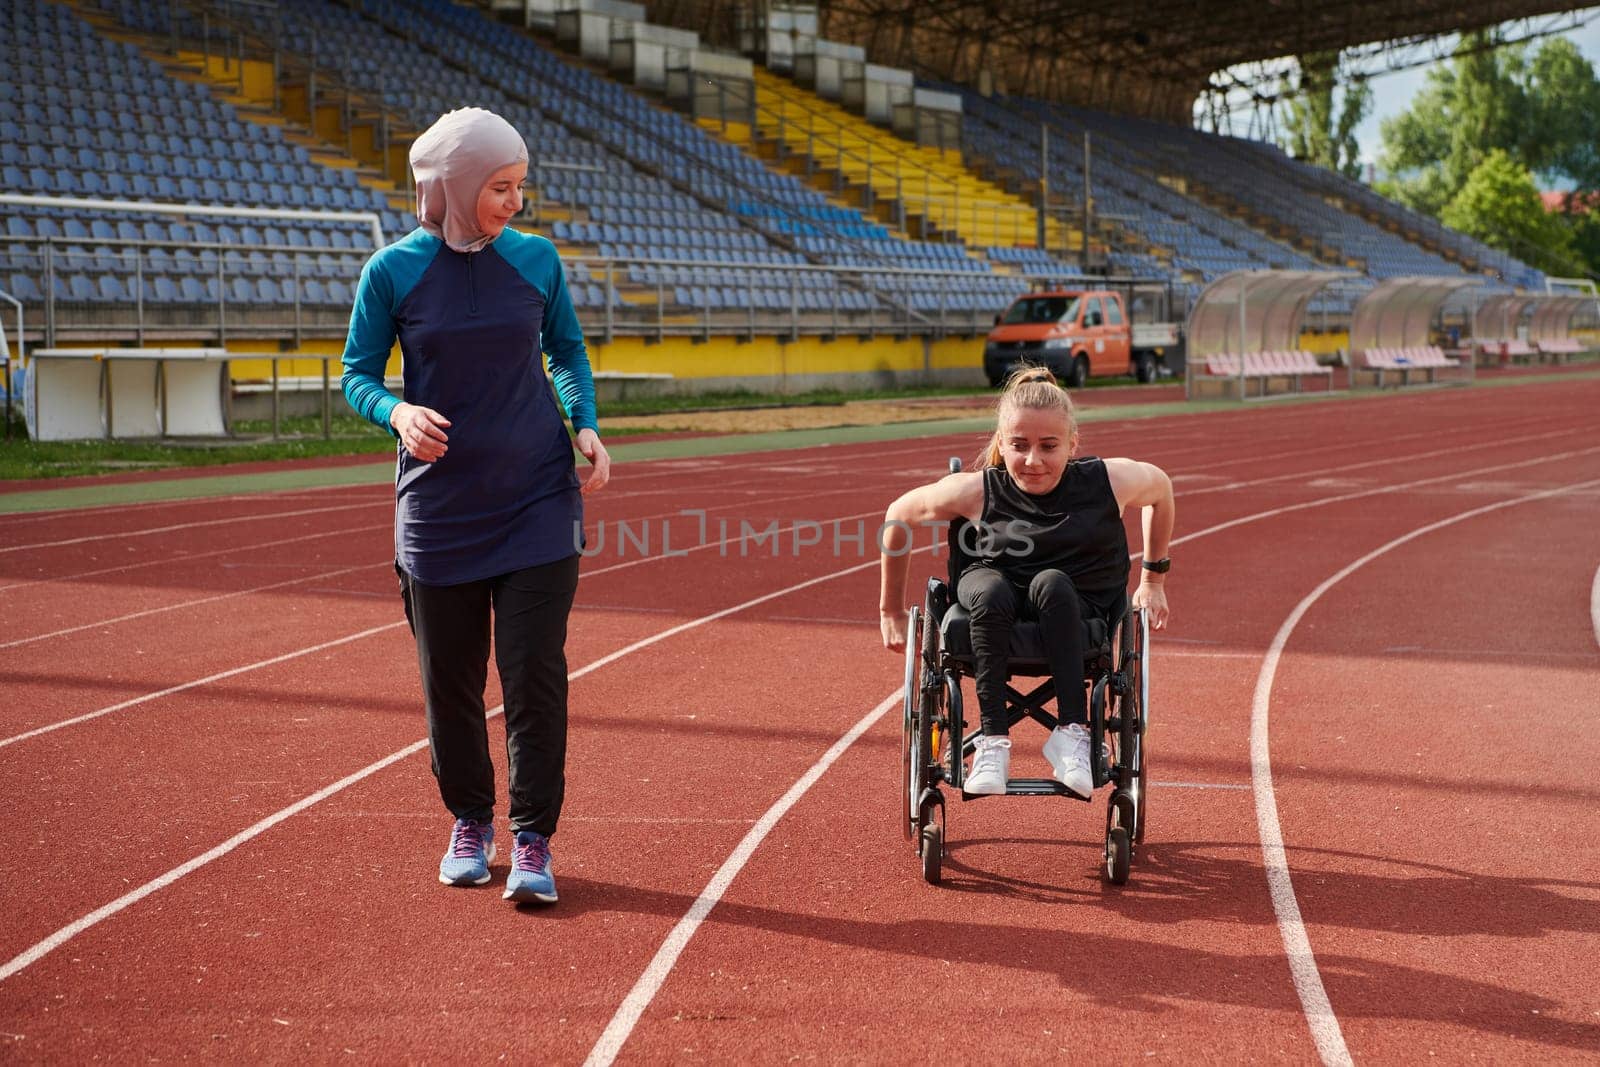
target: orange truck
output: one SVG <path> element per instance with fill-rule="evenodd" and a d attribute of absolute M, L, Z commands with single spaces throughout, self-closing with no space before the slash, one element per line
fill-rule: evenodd
<path fill-rule="evenodd" d="M 1178 348 L 1178 325 L 1170 322 L 1134 323 L 1126 308 L 1123 293 L 1111 289 L 1065 288 L 1035 291 L 1017 298 L 995 321 L 984 348 L 984 372 L 991 385 L 998 385 L 1020 364 L 1044 365 L 1071 388 L 1081 386 L 1090 377 L 1133 375 L 1140 382 L 1153 381 L 1164 369 L 1165 354 Z"/>

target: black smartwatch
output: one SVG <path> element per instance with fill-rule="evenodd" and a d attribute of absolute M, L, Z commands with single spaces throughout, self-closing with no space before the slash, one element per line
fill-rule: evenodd
<path fill-rule="evenodd" d="M 1171 569 L 1171 560 L 1169 556 L 1156 561 L 1146 560 L 1142 561 L 1142 565 L 1143 569 L 1154 573 L 1165 574 Z"/>

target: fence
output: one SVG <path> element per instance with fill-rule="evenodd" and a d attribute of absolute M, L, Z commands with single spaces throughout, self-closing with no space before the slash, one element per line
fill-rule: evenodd
<path fill-rule="evenodd" d="M 357 279 L 371 249 L 141 240 L 0 236 L 0 269 L 12 279 L 11 291 L 28 309 L 37 336 L 45 345 L 182 340 L 219 345 L 242 338 L 282 338 L 299 346 L 306 339 L 344 336 Z M 987 271 L 821 266 L 799 263 L 728 259 L 720 261 L 589 255 L 564 256 L 573 302 L 590 339 L 602 343 L 618 337 L 822 335 L 887 333 L 938 337 L 984 333 L 1011 298 L 1045 276 L 991 274 Z"/>

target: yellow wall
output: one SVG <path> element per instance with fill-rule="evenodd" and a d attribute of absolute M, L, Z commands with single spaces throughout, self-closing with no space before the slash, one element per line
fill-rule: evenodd
<path fill-rule="evenodd" d="M 843 337 L 832 340 L 804 337 L 795 341 L 763 336 L 747 342 L 715 336 L 708 341 L 699 343 L 683 338 L 670 338 L 661 344 L 634 337 L 618 338 L 608 344 L 590 343 L 589 352 L 593 370 L 620 373 L 667 373 L 678 379 L 783 376 L 883 372 L 917 372 L 925 369 L 973 369 L 981 366 L 982 338 L 948 338 L 925 347 L 921 338 L 871 338 Z M 268 381 L 272 367 L 267 359 L 236 358 L 231 365 L 234 381 Z M 287 352 L 288 343 L 270 339 L 228 341 L 227 349 L 246 358 L 251 354 Z M 337 359 L 343 352 L 343 340 L 307 340 L 298 351 L 333 356 L 330 375 L 335 381 L 343 371 Z M 314 377 L 321 374 L 321 359 L 285 358 L 279 364 L 280 377 Z M 398 344 L 391 352 L 385 375 L 398 376 L 401 372 Z"/>
<path fill-rule="evenodd" d="M 1348 349 L 1348 332 L 1331 332 L 1329 333 L 1301 333 L 1299 340 L 1299 348 L 1317 354 L 1330 354 Z"/>
<path fill-rule="evenodd" d="M 266 359 L 239 358 L 230 362 L 230 375 L 233 381 L 270 381 L 272 373 L 271 362 Z M 343 340 L 322 339 L 305 341 L 299 348 L 298 352 L 329 355 L 334 358 L 329 368 L 330 378 L 336 382 L 343 372 L 337 358 L 343 353 Z M 229 352 L 245 355 L 253 353 L 278 353 L 287 351 L 288 343 L 270 339 L 229 340 L 225 346 Z M 286 358 L 279 361 L 279 377 L 317 377 L 323 372 L 321 359 Z M 391 355 L 388 373 L 399 375 L 399 350 L 397 345 Z"/>
<path fill-rule="evenodd" d="M 670 373 L 676 378 L 700 378 L 863 373 L 884 371 L 913 372 L 925 369 L 924 345 L 921 339 L 843 337 L 832 340 L 804 337 L 794 341 L 762 336 L 746 342 L 716 336 L 700 344 L 681 338 L 668 339 L 665 343 L 646 343 L 643 338 L 619 338 L 606 345 L 591 344 L 590 356 L 593 369 L 621 373 Z M 933 368 L 977 366 L 981 359 L 981 339 L 946 340 L 933 345 L 929 363 Z"/>

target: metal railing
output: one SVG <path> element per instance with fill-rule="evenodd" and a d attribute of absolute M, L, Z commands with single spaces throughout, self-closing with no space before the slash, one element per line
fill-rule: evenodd
<path fill-rule="evenodd" d="M 16 335 L 15 358 L 12 354 L 12 348 L 6 335 L 3 319 L 0 319 L 0 369 L 3 373 L 5 399 L 4 420 L 4 438 L 10 440 L 12 433 L 13 407 L 13 381 L 12 367 L 13 357 L 19 364 L 26 358 L 26 351 L 24 308 L 22 302 L 5 290 L 0 289 L 0 298 L 14 307 L 16 314 Z"/>
<path fill-rule="evenodd" d="M 0 237 L 0 259 L 8 273 L 37 280 L 38 294 L 23 294 L 40 312 L 35 334 L 47 347 L 69 342 L 177 339 L 224 345 L 230 339 L 279 337 L 299 347 L 306 338 L 339 338 L 347 331 L 351 300 L 369 249 L 58 237 Z M 730 257 L 722 259 L 564 255 L 576 310 L 588 336 L 600 344 L 619 337 L 775 336 L 885 334 L 940 337 L 986 333 L 996 312 L 1034 281 L 1063 283 L 1060 273 L 997 275 L 982 271 L 761 262 Z"/>
<path fill-rule="evenodd" d="M 349 301 L 331 299 L 333 281 L 351 288 L 371 249 L 268 244 L 250 245 L 95 238 L 0 236 L 0 256 L 11 274 L 33 279 L 40 292 L 19 294 L 34 299 L 43 311 L 38 336 L 48 348 L 69 340 L 118 339 L 144 344 L 149 337 L 186 338 L 224 343 L 230 338 L 271 336 L 289 338 L 298 346 L 306 337 L 336 335 L 348 321 Z M 236 283 L 242 281 L 251 289 L 247 295 Z"/>

